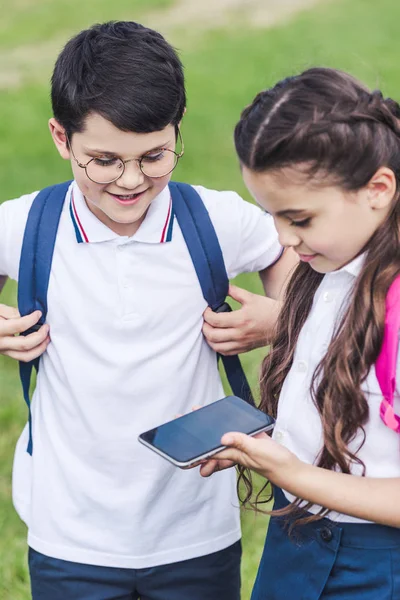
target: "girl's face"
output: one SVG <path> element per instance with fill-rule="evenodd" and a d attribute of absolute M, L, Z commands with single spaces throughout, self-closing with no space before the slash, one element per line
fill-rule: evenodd
<path fill-rule="evenodd" d="M 392 199 L 396 191 L 396 182 L 393 172 L 386 168 L 379 169 L 367 186 L 355 192 L 348 192 L 338 187 L 324 183 L 321 179 L 311 179 L 304 174 L 299 167 L 287 167 L 271 172 L 255 172 L 243 167 L 242 173 L 245 184 L 258 204 L 273 216 L 281 245 L 295 250 L 301 261 L 308 262 L 315 271 L 325 273 L 339 269 L 360 254 L 374 233 L 389 214 Z"/>

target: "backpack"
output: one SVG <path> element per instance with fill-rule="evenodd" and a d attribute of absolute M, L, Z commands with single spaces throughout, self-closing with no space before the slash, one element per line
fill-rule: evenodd
<path fill-rule="evenodd" d="M 380 407 L 380 415 L 385 425 L 400 434 L 400 416 L 395 414 L 394 409 L 394 396 L 396 388 L 396 373 L 400 328 L 400 312 L 399 308 L 400 288 L 400 275 L 392 283 L 389 289 L 386 299 L 386 308 L 384 334 L 381 350 L 375 365 L 376 374 L 381 390 L 383 397 Z"/>
<path fill-rule="evenodd" d="M 25 229 L 19 266 L 18 305 L 21 317 L 40 309 L 42 313 L 40 321 L 32 328 L 23 333 L 27 335 L 45 323 L 47 312 L 47 294 L 52 261 L 58 226 L 66 195 L 71 181 L 44 188 L 35 198 L 30 209 Z M 229 284 L 222 253 L 216 233 L 206 208 L 199 195 L 192 186 L 182 183 L 170 182 L 169 187 L 172 199 L 172 209 L 183 235 L 199 281 L 204 298 L 211 309 L 217 312 L 223 312 L 231 310 L 229 305 L 225 302 Z M 233 393 L 254 405 L 253 397 L 238 356 L 219 356 L 222 360 L 228 380 Z M 30 399 L 30 386 L 32 370 L 39 368 L 39 358 L 29 362 L 20 362 L 19 367 L 24 399 L 28 407 L 29 415 L 29 441 L 27 451 L 31 455 L 33 450 Z"/>

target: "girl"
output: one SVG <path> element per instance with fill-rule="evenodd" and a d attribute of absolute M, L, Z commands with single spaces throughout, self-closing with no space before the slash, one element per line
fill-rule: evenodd
<path fill-rule="evenodd" d="M 392 282 L 400 273 L 400 106 L 377 91 L 371 92 L 349 75 L 332 69 L 314 68 L 278 83 L 274 88 L 260 93 L 244 111 L 234 133 L 245 182 L 256 201 L 274 217 L 282 246 L 294 248 L 301 260 L 289 283 L 273 349 L 263 363 L 261 408 L 277 417 L 273 440 L 264 435 L 256 439 L 235 433 L 226 434 L 221 442 L 229 447 L 218 455 L 220 461 L 210 461 L 202 466 L 203 476 L 235 462 L 260 473 L 273 484 L 275 503 L 252 600 L 382 600 L 400 598 L 400 435 L 382 422 L 379 411 L 382 398 L 374 367 L 382 345 L 385 315 L 385 297 Z M 396 396 L 395 410 L 399 414 L 400 402 Z"/>

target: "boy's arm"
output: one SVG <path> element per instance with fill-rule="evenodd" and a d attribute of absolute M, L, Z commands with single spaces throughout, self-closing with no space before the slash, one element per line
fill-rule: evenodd
<path fill-rule="evenodd" d="M 49 343 L 49 328 L 47 324 L 41 326 L 39 330 L 25 336 L 21 334 L 37 324 L 41 315 L 40 311 L 35 311 L 28 315 L 21 317 L 17 309 L 0 303 L 0 353 L 24 362 L 28 362 L 43 354 Z M 32 203 L 38 193 L 34 192 L 14 200 L 4 202 L 0 204 L 0 293 L 7 280 L 8 276 L 12 279 L 17 279 L 20 256 L 26 222 Z"/>
<path fill-rule="evenodd" d="M 285 287 L 298 260 L 296 255 L 291 249 L 287 249 L 276 263 L 259 273 L 267 297 L 252 293 L 236 286 L 231 285 L 228 294 L 242 305 L 240 309 L 227 313 L 215 313 L 208 307 L 204 314 L 203 332 L 210 346 L 217 352 L 224 355 L 232 355 L 246 352 L 255 348 L 264 346 L 271 342 L 280 308 Z"/>

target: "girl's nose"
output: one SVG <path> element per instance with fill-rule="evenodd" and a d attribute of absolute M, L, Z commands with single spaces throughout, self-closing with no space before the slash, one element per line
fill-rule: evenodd
<path fill-rule="evenodd" d="M 301 240 L 298 234 L 292 226 L 288 224 L 284 225 L 280 224 L 279 226 L 275 221 L 275 223 L 278 233 L 278 238 L 281 245 L 285 247 L 295 247 L 300 244 Z"/>

